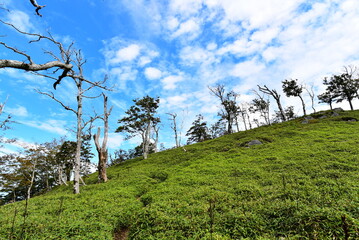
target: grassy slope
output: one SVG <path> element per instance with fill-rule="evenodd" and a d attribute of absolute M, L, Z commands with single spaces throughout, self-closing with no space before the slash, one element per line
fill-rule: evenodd
<path fill-rule="evenodd" d="M 91 175 L 87 180 L 88 185 L 82 188 L 82 193 L 76 196 L 71 193 L 71 187 L 59 187 L 45 195 L 31 199 L 28 204 L 28 214 L 24 222 L 24 211 L 25 201 L 0 207 L 0 239 L 8 239 L 10 235 L 17 239 L 45 239 L 115 239 L 124 239 L 125 234 L 131 239 L 276 239 L 283 237 L 290 239 L 344 239 L 348 235 L 353 239 L 359 237 L 359 122 L 340 121 L 343 116 L 359 117 L 359 111 L 344 112 L 338 117 L 311 120 L 309 124 L 301 124 L 301 119 L 238 133 L 202 143 L 186 146 L 186 153 L 182 148 L 166 151 L 151 155 L 148 160 L 135 159 L 107 169 L 110 180 L 107 184 L 91 184 L 96 182 L 96 175 Z M 245 143 L 254 139 L 260 139 L 264 144 L 246 148 Z"/>

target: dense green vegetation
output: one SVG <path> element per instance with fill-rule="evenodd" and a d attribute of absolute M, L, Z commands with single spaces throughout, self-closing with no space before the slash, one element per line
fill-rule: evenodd
<path fill-rule="evenodd" d="M 318 113 L 304 125 L 302 118 L 270 126 L 265 126 L 247 131 L 224 136 L 216 139 L 150 155 L 147 161 L 137 158 L 112 167 L 108 169 L 109 183 L 97 184 L 97 173 L 86 179 L 87 186 L 82 187 L 82 194 L 73 195 L 71 186 L 60 186 L 44 195 L 35 197 L 29 200 L 5 205 L 0 208 L 0 239 L 180 239 L 359 239 L 359 121 L 347 121 L 353 118 L 359 119 L 359 111 L 348 111 L 337 116 L 322 118 L 332 112 Z M 259 139 L 263 144 L 248 147 L 248 141 Z"/>

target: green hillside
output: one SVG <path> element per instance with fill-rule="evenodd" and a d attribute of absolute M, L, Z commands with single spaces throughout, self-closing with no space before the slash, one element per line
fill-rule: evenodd
<path fill-rule="evenodd" d="M 331 112 L 318 113 L 304 123 L 302 118 L 282 123 L 237 133 L 201 143 L 153 154 L 146 160 L 134 159 L 108 169 L 109 182 L 104 184 L 96 184 L 97 177 L 96 173 L 86 179 L 87 185 L 82 187 L 80 195 L 73 195 L 71 186 L 60 186 L 47 194 L 29 199 L 27 211 L 25 212 L 26 201 L 5 205 L 0 208 L 0 239 L 182 239 L 359 239 L 359 121 L 347 121 L 359 117 L 359 111 L 349 111 L 333 117 Z M 260 140 L 263 144 L 249 147 L 247 143 L 252 140 Z"/>

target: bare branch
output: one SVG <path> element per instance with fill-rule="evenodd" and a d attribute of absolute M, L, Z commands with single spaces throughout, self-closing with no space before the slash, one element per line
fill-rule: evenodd
<path fill-rule="evenodd" d="M 42 6 L 38 4 L 36 0 L 30 0 L 31 4 L 35 7 L 36 7 L 36 11 L 35 9 L 37 15 L 41 17 L 43 16 L 39 13 L 39 9 L 40 10 L 46 6 L 47 5 L 42 5 Z"/>
<path fill-rule="evenodd" d="M 7 45 L 6 43 L 2 42 L 0 42 L 0 44 L 9 49 L 15 52 L 16 53 L 17 53 L 26 57 L 30 63 L 30 64 L 34 64 L 33 63 L 30 56 L 26 54 L 23 52 L 22 52 L 15 48 Z"/>
<path fill-rule="evenodd" d="M 64 108 L 69 111 L 71 111 L 76 114 L 77 114 L 77 111 L 76 111 L 70 107 L 66 105 L 56 98 L 52 92 L 49 93 L 40 91 L 41 90 L 36 89 L 36 92 L 40 94 L 45 95 L 49 97 L 57 102 Z"/>
<path fill-rule="evenodd" d="M 67 77 L 68 73 L 72 70 L 73 66 L 71 63 L 71 58 L 72 50 L 71 52 L 72 43 L 67 50 L 64 49 L 61 43 L 55 40 L 49 32 L 49 37 L 38 34 L 29 33 L 21 30 L 14 26 L 13 24 L 5 22 L 0 19 L 0 22 L 11 27 L 20 33 L 26 35 L 36 37 L 38 38 L 35 40 L 31 40 L 30 43 L 39 41 L 42 39 L 47 39 L 59 47 L 60 53 L 62 57 L 62 61 L 52 53 L 46 50 L 45 53 L 50 54 L 56 61 L 52 61 L 42 64 L 37 64 L 33 62 L 30 56 L 23 52 L 2 42 L 0 42 L 4 47 L 13 51 L 18 54 L 25 56 L 30 63 L 26 63 L 22 61 L 14 60 L 0 59 L 0 68 L 12 68 L 21 69 L 27 71 L 38 71 L 47 70 L 55 67 L 63 70 L 62 74 L 58 77 L 53 85 L 54 89 L 56 89 L 56 86 L 60 83 L 63 78 Z"/>

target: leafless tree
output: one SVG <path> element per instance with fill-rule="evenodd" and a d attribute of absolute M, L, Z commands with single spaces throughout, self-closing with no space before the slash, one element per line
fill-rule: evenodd
<path fill-rule="evenodd" d="M 247 125 L 247 118 L 246 120 L 247 111 L 246 107 L 242 104 L 238 106 L 240 116 L 241 116 L 245 129 L 246 130 L 248 130 Z M 239 127 L 238 118 L 236 115 L 236 121 L 237 131 L 239 131 Z"/>
<path fill-rule="evenodd" d="M 221 111 L 219 114 L 223 119 L 227 121 L 227 133 L 229 134 L 233 133 L 233 124 L 235 120 L 236 115 L 238 114 L 238 110 L 237 101 L 238 94 L 232 91 L 225 93 L 225 86 L 220 84 L 217 85 L 213 87 L 208 87 L 211 93 L 219 99 L 222 107 Z"/>
<path fill-rule="evenodd" d="M 315 113 L 316 113 L 316 109 L 314 107 L 314 102 L 315 96 L 314 87 L 312 83 L 310 86 L 304 86 L 304 88 L 308 94 L 311 100 L 311 106 L 314 112 Z"/>
<path fill-rule="evenodd" d="M 273 97 L 275 100 L 277 104 L 279 110 L 280 116 L 282 121 L 287 121 L 286 116 L 280 101 L 280 97 L 281 97 L 275 89 L 270 90 L 265 84 L 263 87 L 257 85 L 259 89 L 261 92 Z"/>
<path fill-rule="evenodd" d="M 266 126 L 271 124 L 270 119 L 270 110 L 269 112 L 270 103 L 269 98 L 267 99 L 264 98 L 264 95 L 262 95 L 257 91 L 254 89 L 252 89 L 252 91 L 256 96 L 257 98 L 252 101 L 252 107 L 249 109 L 255 112 L 259 112 L 261 117 L 264 118 Z"/>
<path fill-rule="evenodd" d="M 72 47 L 74 45 L 70 44 L 66 49 L 63 44 L 55 40 L 49 32 L 47 36 L 39 34 L 31 33 L 26 32 L 19 29 L 17 27 L 10 23 L 5 22 L 0 19 L 1 23 L 9 26 L 19 33 L 26 36 L 34 38 L 28 42 L 31 43 L 29 44 L 46 40 L 50 42 L 56 46 L 60 54 L 57 55 L 50 51 L 45 51 L 44 53 L 51 56 L 54 60 L 48 62 L 39 64 L 34 62 L 31 56 L 20 50 L 14 47 L 9 45 L 2 41 L 0 41 L 0 45 L 1 45 L 7 49 L 12 51 L 18 55 L 23 57 L 27 60 L 20 60 L 0 59 L 0 68 L 12 68 L 19 69 L 31 72 L 37 72 L 46 70 L 50 69 L 54 69 L 53 73 L 57 73 L 59 71 L 63 72 L 55 79 L 54 88 L 60 83 L 63 78 L 67 76 L 73 67 L 71 61 L 71 57 L 73 52 Z"/>
<path fill-rule="evenodd" d="M 107 147 L 108 135 L 108 128 L 109 130 L 108 121 L 109 115 L 111 114 L 112 108 L 112 106 L 109 111 L 107 108 L 107 104 L 108 98 L 103 92 L 102 94 L 104 101 L 104 111 L 102 119 L 104 124 L 104 137 L 101 146 L 99 140 L 101 132 L 100 127 L 98 128 L 97 132 L 98 133 L 93 136 L 96 147 L 96 148 L 98 155 L 98 182 L 107 182 L 107 179 L 108 180 L 106 171 L 108 158 L 108 151 Z"/>
<path fill-rule="evenodd" d="M 154 141 L 154 152 L 157 153 L 158 151 L 159 134 L 160 127 L 161 126 L 155 125 L 153 127 L 153 137 L 152 137 Z"/>
<path fill-rule="evenodd" d="M 165 113 L 170 116 L 169 120 L 173 122 L 171 124 L 171 128 L 174 132 L 174 134 L 175 140 L 176 148 L 180 147 L 180 145 L 178 137 L 178 132 L 176 118 L 177 118 L 177 114 L 175 113 Z"/>
<path fill-rule="evenodd" d="M 95 98 L 100 96 L 93 97 L 84 95 L 89 91 L 95 87 L 106 89 L 103 85 L 106 81 L 106 77 L 103 81 L 96 82 L 92 82 L 88 80 L 84 77 L 83 70 L 83 66 L 86 62 L 82 56 L 81 51 L 75 51 L 74 53 L 76 57 L 74 60 L 75 66 L 76 64 L 77 72 L 71 70 L 67 76 L 71 78 L 74 82 L 76 86 L 77 90 L 77 94 L 76 98 L 77 104 L 76 108 L 73 108 L 67 105 L 60 100 L 51 92 L 44 92 L 37 90 L 38 93 L 45 95 L 49 97 L 57 102 L 65 109 L 75 114 L 77 119 L 76 136 L 77 141 L 76 154 L 74 164 L 74 193 L 79 195 L 80 191 L 80 180 L 82 180 L 80 175 L 81 165 L 80 153 L 81 155 L 82 138 L 83 132 L 87 125 L 99 117 L 98 116 L 92 117 L 86 122 L 83 119 L 83 98 Z M 46 77 L 53 78 L 53 77 L 45 75 L 40 75 Z M 85 89 L 84 84 L 88 85 Z"/>
<path fill-rule="evenodd" d="M 1 119 L 0 122 L 0 129 L 6 129 L 7 123 L 9 123 L 9 122 L 11 118 L 11 117 L 12 116 L 8 115 L 4 118 L 6 119 Z M 6 98 L 6 100 L 2 103 L 0 103 L 0 116 L 1 116 L 3 112 L 8 98 Z"/>

